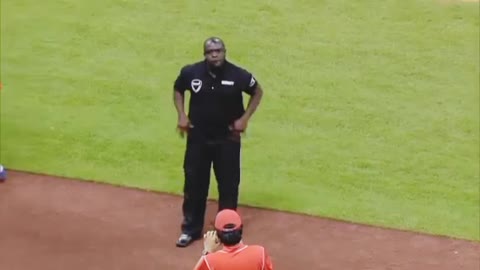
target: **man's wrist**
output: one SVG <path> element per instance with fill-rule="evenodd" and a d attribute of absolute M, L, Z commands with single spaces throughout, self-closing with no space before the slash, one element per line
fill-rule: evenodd
<path fill-rule="evenodd" d="M 242 115 L 241 119 L 246 122 L 248 122 L 251 116 L 252 115 L 247 112 L 246 112 Z"/>

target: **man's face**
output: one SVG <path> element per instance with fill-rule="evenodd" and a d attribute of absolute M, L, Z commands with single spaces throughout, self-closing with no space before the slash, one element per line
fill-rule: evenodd
<path fill-rule="evenodd" d="M 207 42 L 205 45 L 204 50 L 204 54 L 205 58 L 209 64 L 215 67 L 219 67 L 224 64 L 225 58 L 225 49 L 222 43 L 218 42 L 219 43 L 213 42 Z"/>

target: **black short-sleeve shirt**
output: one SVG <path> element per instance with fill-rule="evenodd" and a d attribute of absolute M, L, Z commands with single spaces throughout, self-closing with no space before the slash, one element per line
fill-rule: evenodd
<path fill-rule="evenodd" d="M 226 61 L 220 72 L 217 72 L 215 77 L 210 74 L 205 61 L 201 61 L 190 65 L 184 66 L 175 81 L 173 90 L 183 93 L 190 90 L 189 115 L 189 119 L 194 127 L 191 132 L 193 136 L 209 138 L 215 139 L 224 137 L 228 135 L 229 131 L 228 127 L 237 119 L 243 115 L 245 111 L 242 93 L 253 95 L 258 83 L 254 76 L 246 70 L 230 62 Z"/>

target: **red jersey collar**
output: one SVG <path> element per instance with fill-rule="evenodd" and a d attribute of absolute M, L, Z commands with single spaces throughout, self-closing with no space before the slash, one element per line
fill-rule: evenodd
<path fill-rule="evenodd" d="M 222 250 L 223 251 L 229 253 L 235 252 L 247 246 L 241 241 L 241 242 L 236 245 L 232 246 L 224 246 Z"/>

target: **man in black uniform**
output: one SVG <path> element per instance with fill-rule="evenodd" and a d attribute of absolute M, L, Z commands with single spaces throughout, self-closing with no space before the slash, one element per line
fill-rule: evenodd
<path fill-rule="evenodd" d="M 180 247 L 186 247 L 193 241 L 201 238 L 203 227 L 210 181 L 210 174 L 212 163 L 218 186 L 219 198 L 219 210 L 228 209 L 236 210 L 237 206 L 240 177 L 240 163 L 241 133 L 245 131 L 249 120 L 255 111 L 261 100 L 263 91 L 253 75 L 246 70 L 226 60 L 226 50 L 224 42 L 220 38 L 210 37 L 204 43 L 204 60 L 193 64 L 184 66 L 181 70 L 174 84 L 174 102 L 178 115 L 178 129 L 182 137 L 187 134 L 186 148 L 183 167 L 185 176 L 183 210 L 184 217 L 181 226 L 181 234 L 176 244 Z M 191 92 L 188 117 L 184 109 L 184 94 L 187 89 Z M 242 95 L 243 91 L 251 97 L 245 110 Z"/>

